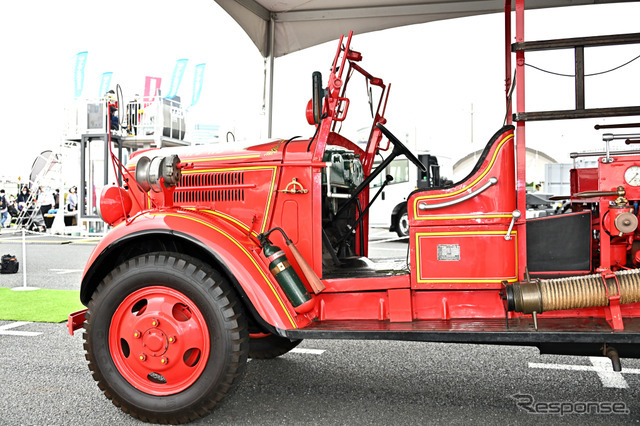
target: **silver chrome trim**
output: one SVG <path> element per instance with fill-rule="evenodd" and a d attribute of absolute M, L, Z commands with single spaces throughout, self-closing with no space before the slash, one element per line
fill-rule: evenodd
<path fill-rule="evenodd" d="M 498 183 L 498 178 L 492 176 L 485 184 L 474 192 L 469 193 L 462 197 L 449 201 L 437 204 L 429 204 L 422 202 L 418 204 L 418 210 L 429 210 L 441 208 L 451 206 L 467 200 L 476 196 L 483 192 L 490 187 Z"/>

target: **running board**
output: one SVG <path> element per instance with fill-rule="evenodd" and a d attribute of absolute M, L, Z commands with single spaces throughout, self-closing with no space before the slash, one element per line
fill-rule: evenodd
<path fill-rule="evenodd" d="M 462 319 L 440 320 L 418 320 L 406 323 L 371 320 L 317 321 L 302 329 L 279 330 L 280 334 L 291 339 L 341 339 L 364 340 L 388 340 L 511 345 L 536 346 L 543 344 L 585 344 L 594 343 L 614 345 L 635 345 L 640 343 L 640 318 L 624 318 L 624 331 L 613 332 L 610 326 L 604 318 L 538 318 L 538 330 L 534 329 L 532 317 L 509 319 L 508 326 L 504 319 Z"/>

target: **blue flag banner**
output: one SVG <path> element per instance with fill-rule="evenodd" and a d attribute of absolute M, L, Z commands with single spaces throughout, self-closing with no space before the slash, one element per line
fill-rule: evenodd
<path fill-rule="evenodd" d="M 104 72 L 101 79 L 99 97 L 103 97 L 109 89 L 113 72 Z"/>
<path fill-rule="evenodd" d="M 196 104 L 199 100 L 203 84 L 204 72 L 206 63 L 202 63 L 195 66 L 193 86 L 193 93 L 191 106 L 197 105 Z"/>
<path fill-rule="evenodd" d="M 74 97 L 77 98 L 82 94 L 84 83 L 84 72 L 87 59 L 88 51 L 84 51 L 76 54 L 75 60 L 74 71 Z"/>
<path fill-rule="evenodd" d="M 171 85 L 169 90 L 166 96 L 166 98 L 170 99 L 174 98 L 177 94 L 180 85 L 187 65 L 188 59 L 178 59 L 176 62 L 173 73 L 171 81 Z"/>

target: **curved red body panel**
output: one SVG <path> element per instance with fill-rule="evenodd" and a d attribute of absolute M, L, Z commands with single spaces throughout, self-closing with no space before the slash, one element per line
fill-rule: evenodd
<path fill-rule="evenodd" d="M 408 199 L 411 213 L 409 217 L 411 226 L 442 226 L 466 224 L 480 224 L 509 223 L 512 217 L 512 211 L 516 208 L 515 185 L 515 164 L 513 128 L 500 134 L 495 140 L 475 171 L 463 181 L 450 188 L 416 192 Z M 467 195 L 476 191 L 488 182 L 492 178 L 497 178 L 498 182 L 480 194 L 457 204 L 429 210 L 421 210 L 418 205 L 423 204 L 430 206 L 456 201 Z"/>
<path fill-rule="evenodd" d="M 95 268 L 97 259 L 104 251 L 130 235 L 143 233 L 150 237 L 160 232 L 169 232 L 180 238 L 180 234 L 189 235 L 212 253 L 228 270 L 238 283 L 262 319 L 273 326 L 282 329 L 296 328 L 308 324 L 309 318 L 296 314 L 286 297 L 269 271 L 266 264 L 260 254 L 260 249 L 254 237 L 247 232 L 242 233 L 237 224 L 228 219 L 209 213 L 175 209 L 166 209 L 143 213 L 116 227 L 106 235 L 92 253 L 83 275 L 83 286 L 91 268 Z"/>
<path fill-rule="evenodd" d="M 412 287 L 416 289 L 500 289 L 502 281 L 515 282 L 518 276 L 518 248 L 517 231 L 513 230 L 507 237 L 508 227 L 512 219 L 512 212 L 516 209 L 515 166 L 513 127 L 506 127 L 496 134 L 488 144 L 477 165 L 467 178 L 449 188 L 415 191 L 408 200 L 411 231 L 410 245 L 412 264 Z M 490 186 L 490 179 L 497 179 L 497 183 Z"/>

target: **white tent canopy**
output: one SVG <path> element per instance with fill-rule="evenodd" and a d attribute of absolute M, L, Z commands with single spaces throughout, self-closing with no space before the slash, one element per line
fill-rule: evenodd
<path fill-rule="evenodd" d="M 267 133 L 270 138 L 272 131 L 274 58 L 336 39 L 352 30 L 357 34 L 408 25 L 505 11 L 505 0 L 406 0 L 396 1 L 374 0 L 215 0 L 244 30 L 264 57 L 268 59 L 268 81 L 265 82 L 267 115 Z M 628 0 L 530 0 L 525 3 L 525 9 L 531 9 L 624 2 Z M 516 7 L 512 4 L 512 11 Z"/>
<path fill-rule="evenodd" d="M 452 1 L 432 0 L 408 0 L 396 1 L 374 0 L 215 0 L 244 30 L 264 57 L 278 57 L 335 39 L 351 30 L 357 34 L 401 26 L 483 14 L 503 12 L 505 8 L 505 0 L 456 0 Z M 567 6 L 617 3 L 622 1 L 602 0 L 529 0 L 526 4 L 526 9 L 534 9 Z"/>

